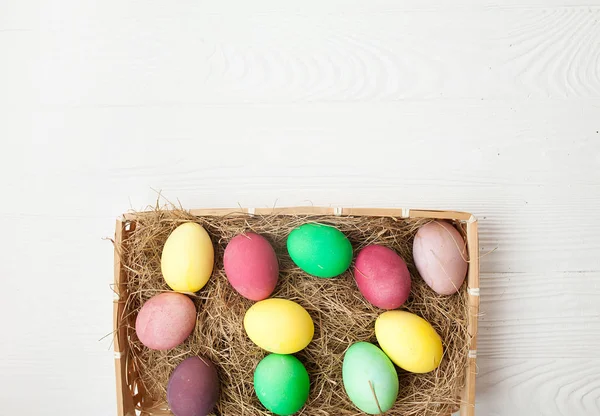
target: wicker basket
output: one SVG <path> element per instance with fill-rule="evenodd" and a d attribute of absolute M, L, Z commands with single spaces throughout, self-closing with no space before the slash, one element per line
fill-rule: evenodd
<path fill-rule="evenodd" d="M 479 302 L 479 267 L 477 222 L 474 216 L 468 213 L 449 211 L 435 211 L 402 209 L 348 208 L 292 207 L 272 209 L 206 209 L 192 210 L 191 214 L 199 216 L 219 216 L 237 214 L 313 215 L 329 215 L 368 216 L 404 218 L 426 218 L 451 220 L 461 224 L 466 231 L 468 252 L 470 260 L 467 279 L 469 309 L 468 326 L 471 339 L 464 386 L 460 416 L 475 416 L 475 388 L 477 337 Z M 126 214 L 116 222 L 115 249 L 114 288 L 115 292 L 114 307 L 114 352 L 116 376 L 117 408 L 118 416 L 144 415 L 144 389 L 135 382 L 138 378 L 132 364 L 128 359 L 129 346 L 125 328 L 119 324 L 128 295 L 125 283 L 127 276 L 118 251 L 122 244 L 127 244 L 128 235 L 136 228 L 136 214 Z M 165 411 L 165 415 L 172 414 Z"/>

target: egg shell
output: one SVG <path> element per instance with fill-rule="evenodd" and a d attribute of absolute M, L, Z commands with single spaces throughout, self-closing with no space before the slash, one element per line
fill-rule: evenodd
<path fill-rule="evenodd" d="M 457 292 L 463 283 L 468 269 L 466 244 L 460 233 L 450 223 L 443 221 L 434 221 L 419 228 L 413 243 L 413 256 L 418 272 L 427 284 L 437 293 L 443 295 L 449 295 Z"/>
<path fill-rule="evenodd" d="M 404 260 L 392 249 L 379 245 L 370 245 L 361 250 L 356 258 L 354 272 L 355 280 L 360 291 L 367 300 L 375 306 L 384 309 L 395 309 L 401 306 L 408 298 L 410 293 L 411 283 L 410 273 Z"/>
<path fill-rule="evenodd" d="M 336 228 L 328 225 L 312 223 L 300 225 L 289 234 L 287 241 L 287 248 L 291 258 L 297 266 L 307 273 L 322 278 L 331 278 L 339 275 L 348 269 L 352 260 L 352 248 L 351 244 L 344 234 Z"/>
<path fill-rule="evenodd" d="M 167 399 L 171 412 L 176 416 L 205 416 L 211 413 L 219 397 L 220 388 L 217 370 L 215 365 L 206 357 L 190 357 L 181 362 L 173 371 L 170 377 L 167 387 Z"/>
<path fill-rule="evenodd" d="M 303 364 L 295 357 L 291 355 L 270 354 L 260 361 L 254 372 L 254 385 L 255 391 L 260 402 L 270 411 L 277 415 L 292 415 L 301 409 L 304 405 L 309 395 L 310 383 L 309 376 Z"/>
<path fill-rule="evenodd" d="M 276 287 L 279 271 L 277 257 L 270 243 L 263 236 L 249 232 L 234 237 L 228 244 L 224 252 L 223 262 L 226 275 L 233 288 L 240 294 L 248 299 L 256 301 L 268 298 Z"/>
<path fill-rule="evenodd" d="M 256 303 L 247 310 L 244 319 L 244 327 L 247 334 L 252 341 L 261 348 L 267 351 L 280 354 L 291 354 L 299 351 L 306 347 L 312 339 L 314 334 L 314 325 L 311 317 L 303 307 L 292 301 L 284 299 L 270 298 Z"/>
<path fill-rule="evenodd" d="M 166 292 L 155 296 L 146 301 L 138 313 L 135 324 L 136 333 L 140 341 L 149 348 L 156 350 L 167 350 L 175 347 L 181 344 L 192 332 L 195 326 L 197 313 L 194 303 L 185 295 L 173 292 Z"/>
<path fill-rule="evenodd" d="M 350 400 L 362 411 L 369 414 L 379 414 L 392 408 L 397 398 L 399 387 L 398 375 L 393 364 L 383 351 L 373 344 L 366 342 L 359 342 L 352 345 L 345 353 L 342 367 L 343 385 Z"/>
<path fill-rule="evenodd" d="M 171 289 L 180 292 L 195 292 L 204 287 L 212 273 L 214 260 L 214 250 L 211 239 L 203 227 L 196 223 L 188 222 L 177 227 L 168 237 L 163 248 L 161 259 L 161 269 L 164 279 Z"/>
<path fill-rule="evenodd" d="M 378 317 L 375 324 L 375 332 L 378 343 L 387 356 L 398 366 L 413 373 L 426 373 L 432 371 L 438 367 L 441 361 L 443 352 L 442 342 L 440 337 L 432 326 L 424 319 L 414 314 L 403 311 L 386 311 Z"/>

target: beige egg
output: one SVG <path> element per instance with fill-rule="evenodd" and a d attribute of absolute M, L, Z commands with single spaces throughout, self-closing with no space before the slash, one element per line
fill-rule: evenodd
<path fill-rule="evenodd" d="M 421 227 L 416 234 L 413 245 L 413 253 L 414 261 L 419 273 L 426 283 L 437 293 L 443 295 L 449 295 L 457 292 L 463 283 L 466 276 L 468 266 L 466 244 L 462 236 L 454 226 L 444 221 L 434 221 Z"/>

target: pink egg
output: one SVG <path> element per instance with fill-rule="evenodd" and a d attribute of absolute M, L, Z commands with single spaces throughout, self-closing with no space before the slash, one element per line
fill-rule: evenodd
<path fill-rule="evenodd" d="M 233 288 L 244 297 L 256 301 L 263 300 L 270 296 L 276 287 L 279 271 L 277 258 L 271 245 L 265 238 L 252 232 L 248 232 L 235 237 L 230 241 L 225 250 L 223 260 L 226 275 Z"/>
<path fill-rule="evenodd" d="M 146 301 L 140 310 L 136 319 L 135 327 L 137 336 L 142 343 L 149 348 L 156 350 L 167 350 L 175 347 L 181 344 L 192 332 L 195 326 L 196 320 L 196 309 L 192 300 L 182 293 L 166 292 L 155 296 Z"/>
<path fill-rule="evenodd" d="M 443 295 L 449 295 L 457 292 L 463 283 L 466 276 L 468 266 L 467 259 L 466 243 L 460 233 L 450 223 L 443 221 L 434 221 L 421 227 L 416 234 L 413 245 L 413 257 L 419 273 L 426 283 L 437 293 Z"/>
<path fill-rule="evenodd" d="M 378 245 L 370 245 L 361 250 L 356 258 L 355 264 L 354 275 L 359 290 L 368 301 L 374 305 L 382 309 L 395 309 L 401 306 L 408 298 L 410 292 L 411 284 L 410 274 L 404 261 L 393 249 Z"/>

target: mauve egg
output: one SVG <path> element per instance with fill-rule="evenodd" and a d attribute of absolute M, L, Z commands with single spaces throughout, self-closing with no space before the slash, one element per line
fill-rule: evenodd
<path fill-rule="evenodd" d="M 175 347 L 181 344 L 192 332 L 195 326 L 196 318 L 196 309 L 194 304 L 190 298 L 183 294 L 174 292 L 165 292 L 151 298 L 144 303 L 137 316 L 135 326 L 137 336 L 142 343 L 149 348 L 156 350 L 167 350 Z"/>
<path fill-rule="evenodd" d="M 268 298 L 276 287 L 279 271 L 277 257 L 270 243 L 264 237 L 251 232 L 236 236 L 230 241 L 225 250 L 223 260 L 226 275 L 233 288 L 245 298 L 256 301 Z"/>
<path fill-rule="evenodd" d="M 186 359 L 179 364 L 173 371 L 170 377 L 167 388 L 167 399 L 171 412 L 176 416 L 205 416 L 211 413 L 218 399 L 220 389 L 217 370 L 214 364 L 207 358 L 200 356 L 195 356 Z"/>
<path fill-rule="evenodd" d="M 359 290 L 367 300 L 375 306 L 384 309 L 395 309 L 401 306 L 407 299 L 409 295 L 411 286 L 410 274 L 406 264 L 402 258 L 393 250 L 387 247 L 379 245 L 371 245 L 362 249 L 357 256 L 355 263 L 354 276 Z"/>
<path fill-rule="evenodd" d="M 413 257 L 419 273 L 426 283 L 437 293 L 443 295 L 449 295 L 457 292 L 463 283 L 466 276 L 468 266 L 467 259 L 466 243 L 460 233 L 450 223 L 443 221 L 433 221 L 419 228 L 413 243 Z"/>

